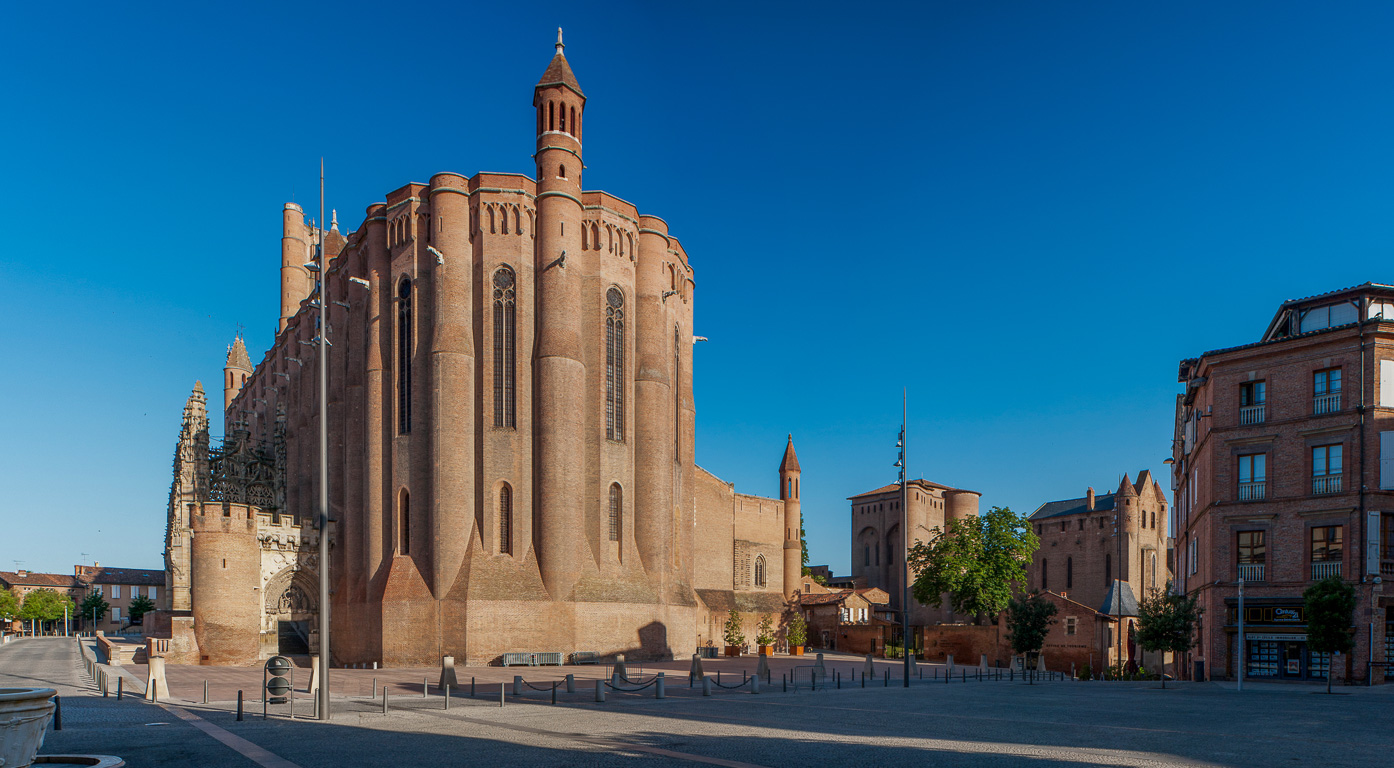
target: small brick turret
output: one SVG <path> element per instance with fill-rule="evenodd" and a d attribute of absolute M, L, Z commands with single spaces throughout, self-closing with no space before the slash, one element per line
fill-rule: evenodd
<path fill-rule="evenodd" d="M 792 595 L 798 592 L 801 582 L 802 560 L 802 534 L 800 492 L 800 468 L 790 433 L 779 469 L 780 481 L 780 497 L 785 503 L 785 539 L 783 551 L 784 557 L 784 591 L 786 595 Z"/>
<path fill-rule="evenodd" d="M 230 408 L 233 401 L 254 371 L 242 337 L 239 333 L 228 349 L 224 372 L 224 407 L 225 411 Z"/>

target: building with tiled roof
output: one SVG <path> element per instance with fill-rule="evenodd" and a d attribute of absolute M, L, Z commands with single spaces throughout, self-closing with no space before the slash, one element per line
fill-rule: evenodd
<path fill-rule="evenodd" d="M 901 506 L 901 486 L 897 483 L 882 486 L 850 497 L 851 547 L 851 582 L 862 588 L 878 588 L 888 594 L 889 604 L 885 610 L 898 614 L 902 607 L 905 582 L 905 543 L 902 536 L 902 522 L 908 518 L 911 543 L 929 541 L 935 529 L 944 529 L 949 521 L 978 515 L 981 493 L 916 478 L 907 482 L 905 510 Z M 913 627 L 963 620 L 943 604 L 925 605 L 916 602 L 911 606 L 910 623 Z"/>

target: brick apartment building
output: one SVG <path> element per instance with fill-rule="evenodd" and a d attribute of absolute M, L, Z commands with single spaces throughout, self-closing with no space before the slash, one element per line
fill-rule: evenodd
<path fill-rule="evenodd" d="M 1302 592 L 1316 580 L 1337 575 L 1356 586 L 1355 650 L 1337 663 L 1336 678 L 1383 681 L 1382 671 L 1369 662 L 1394 661 L 1394 615 L 1382 579 L 1394 576 L 1394 286 L 1370 283 L 1282 304 L 1258 342 L 1208 352 L 1180 362 L 1179 379 L 1186 389 L 1176 402 L 1173 478 L 1177 524 L 1177 568 L 1180 588 L 1199 597 L 1205 611 L 1191 660 L 1210 678 L 1236 678 L 1243 657 L 1248 679 L 1325 680 L 1330 659 L 1307 649 Z M 1245 649 L 1238 648 L 1238 587 L 1241 576 L 1245 584 Z"/>

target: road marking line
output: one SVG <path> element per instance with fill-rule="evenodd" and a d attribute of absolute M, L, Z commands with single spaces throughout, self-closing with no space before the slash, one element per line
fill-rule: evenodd
<path fill-rule="evenodd" d="M 245 757 L 266 768 L 301 768 L 296 764 L 287 760 L 188 711 L 180 707 L 160 703 L 159 706 Z"/>

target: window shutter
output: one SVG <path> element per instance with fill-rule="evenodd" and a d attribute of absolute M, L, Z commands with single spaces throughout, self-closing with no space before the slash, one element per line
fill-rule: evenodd
<path fill-rule="evenodd" d="M 1379 461 L 1380 467 L 1379 488 L 1384 489 L 1394 489 L 1394 431 L 1381 431 L 1380 436 L 1380 452 Z M 1390 391 L 1394 391 L 1394 379 L 1391 379 Z"/>
<path fill-rule="evenodd" d="M 1367 534 L 1367 551 L 1365 561 L 1366 566 L 1365 571 L 1367 575 L 1378 575 L 1380 571 L 1380 543 L 1381 511 L 1368 511 L 1366 528 Z M 1382 433 L 1382 437 L 1387 433 Z"/>
<path fill-rule="evenodd" d="M 1394 360 L 1381 360 L 1379 368 L 1380 381 L 1378 388 L 1378 402 L 1381 407 L 1394 407 Z"/>

